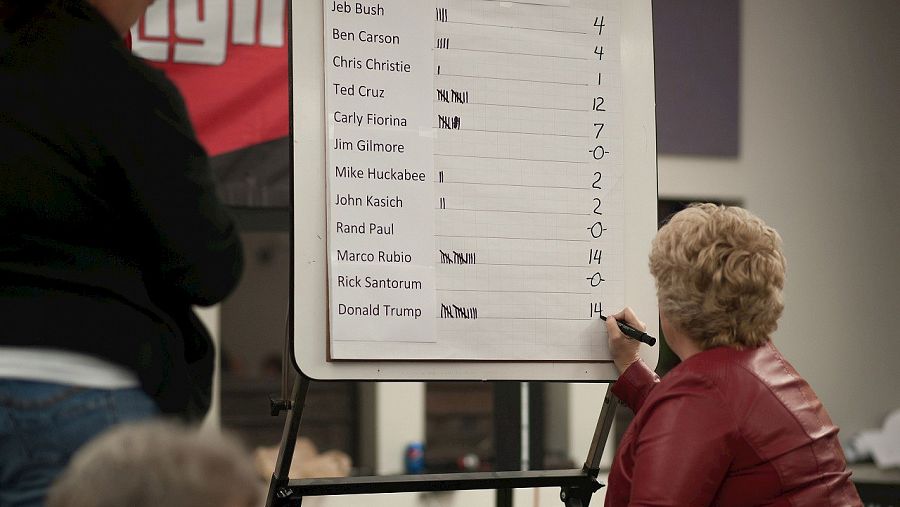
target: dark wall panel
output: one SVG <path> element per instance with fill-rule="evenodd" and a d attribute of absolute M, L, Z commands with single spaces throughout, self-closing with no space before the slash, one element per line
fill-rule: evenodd
<path fill-rule="evenodd" d="M 657 112 L 658 152 L 662 154 L 681 154 L 719 156 L 737 156 L 739 151 L 740 13 L 740 0 L 653 0 L 653 9 Z"/>

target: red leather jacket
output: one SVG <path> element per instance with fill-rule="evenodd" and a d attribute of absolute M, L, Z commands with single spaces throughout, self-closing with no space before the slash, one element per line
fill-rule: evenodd
<path fill-rule="evenodd" d="M 632 364 L 613 386 L 613 393 L 634 410 L 635 416 L 620 445 L 609 476 L 605 506 L 808 506 L 863 506 L 851 480 L 837 436 L 838 430 L 811 388 L 771 344 L 755 349 L 741 350 L 724 347 L 707 350 L 685 360 L 661 381 L 642 361 Z"/>

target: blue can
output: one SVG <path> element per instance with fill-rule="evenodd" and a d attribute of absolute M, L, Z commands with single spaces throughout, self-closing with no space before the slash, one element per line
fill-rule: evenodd
<path fill-rule="evenodd" d="M 405 470 L 406 474 L 422 474 L 425 470 L 424 445 L 420 442 L 412 442 L 406 446 L 404 458 Z"/>

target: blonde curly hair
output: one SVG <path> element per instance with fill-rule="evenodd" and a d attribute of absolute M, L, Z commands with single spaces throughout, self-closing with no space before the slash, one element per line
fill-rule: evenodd
<path fill-rule="evenodd" d="M 786 265 L 779 234 L 756 216 L 741 208 L 707 204 L 694 204 L 675 215 L 661 228 L 653 241 L 650 256 L 650 270 L 656 281 L 660 310 L 670 322 L 690 336 L 704 350 L 715 347 L 753 348 L 766 344 L 784 308 L 782 294 Z"/>

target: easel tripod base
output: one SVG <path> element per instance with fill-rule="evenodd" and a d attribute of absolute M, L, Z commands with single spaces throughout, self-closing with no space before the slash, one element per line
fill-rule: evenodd
<path fill-rule="evenodd" d="M 508 490 L 522 488 L 551 487 L 561 487 L 560 499 L 566 507 L 588 507 L 593 494 L 603 486 L 597 479 L 600 459 L 609 433 L 618 401 L 609 390 L 605 398 L 586 463 L 582 469 L 530 471 L 487 472 L 439 474 L 378 476 L 313 479 L 289 479 L 288 475 L 310 379 L 300 372 L 295 381 L 291 400 L 272 400 L 272 412 L 276 414 L 281 410 L 288 410 L 275 471 L 271 480 L 266 507 L 300 507 L 305 496 L 347 495 L 381 493 L 449 491 L 456 490 Z"/>

